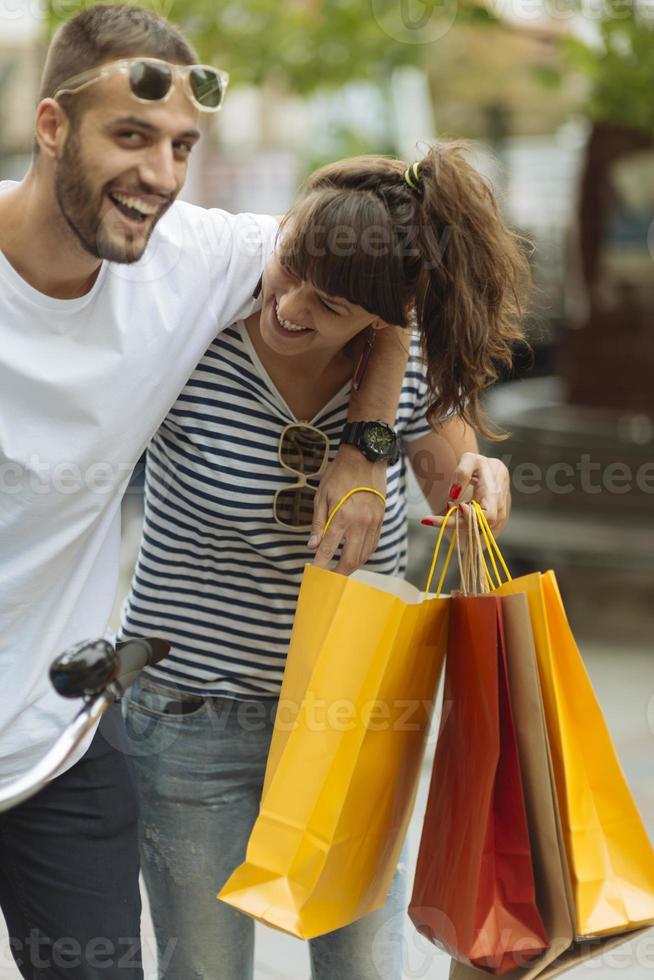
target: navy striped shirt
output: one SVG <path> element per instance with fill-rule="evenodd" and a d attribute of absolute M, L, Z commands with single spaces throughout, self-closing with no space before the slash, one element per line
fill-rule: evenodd
<path fill-rule="evenodd" d="M 164 662 L 146 671 L 152 679 L 200 695 L 242 697 L 279 694 L 303 568 L 314 556 L 307 546 L 308 532 L 286 529 L 274 522 L 271 503 L 277 490 L 296 481 L 278 462 L 279 437 L 285 426 L 296 420 L 258 358 L 242 320 L 218 334 L 147 449 L 144 530 L 130 592 L 123 609 L 121 637 L 154 634 L 167 638 L 173 649 Z M 392 575 L 404 574 L 407 550 L 406 461 L 404 454 L 388 472 L 387 506 L 378 548 L 365 566 L 371 570 Z M 425 417 L 430 402 L 425 369 L 414 341 L 404 381 L 395 425 L 403 443 L 431 432 Z M 348 382 L 310 422 L 330 439 L 330 459 L 336 454 L 347 415 L 351 386 Z"/>

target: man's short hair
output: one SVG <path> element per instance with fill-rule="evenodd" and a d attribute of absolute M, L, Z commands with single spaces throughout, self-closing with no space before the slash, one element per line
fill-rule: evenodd
<path fill-rule="evenodd" d="M 153 11 L 130 4 L 109 5 L 98 4 L 84 10 L 62 25 L 54 35 L 48 51 L 40 88 L 40 99 L 51 98 L 68 78 L 112 60 L 134 56 L 155 57 L 177 64 L 192 64 L 198 61 L 197 54 L 178 29 Z M 77 96 L 66 101 L 65 108 L 76 115 L 80 102 Z"/>

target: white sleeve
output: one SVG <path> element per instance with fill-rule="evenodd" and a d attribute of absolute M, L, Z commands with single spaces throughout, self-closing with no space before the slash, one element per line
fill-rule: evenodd
<path fill-rule="evenodd" d="M 248 316 L 259 307 L 261 301 L 253 296 L 266 263 L 273 251 L 279 226 L 277 220 L 270 216 L 247 213 L 233 214 L 217 209 L 202 210 L 201 220 L 195 226 L 199 246 L 206 260 L 209 279 L 209 309 L 214 326 L 214 335 L 237 320 Z"/>

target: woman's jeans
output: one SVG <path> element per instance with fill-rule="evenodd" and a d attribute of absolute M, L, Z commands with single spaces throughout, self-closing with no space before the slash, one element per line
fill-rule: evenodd
<path fill-rule="evenodd" d="M 141 860 L 157 938 L 160 977 L 169 980 L 252 980 L 254 967 L 254 920 L 214 898 L 233 870 L 243 861 L 250 832 L 257 817 L 277 700 L 265 697 L 245 701 L 221 697 L 205 699 L 171 690 L 143 676 L 128 691 L 125 707 L 126 723 L 139 796 L 141 820 L 140 835 Z M 406 881 L 406 862 L 404 853 L 384 907 L 350 925 L 310 941 L 312 980 L 400 980 Z"/>

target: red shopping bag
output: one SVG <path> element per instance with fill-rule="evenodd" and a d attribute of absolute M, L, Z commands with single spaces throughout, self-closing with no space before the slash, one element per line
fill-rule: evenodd
<path fill-rule="evenodd" d="M 443 709 L 409 915 L 420 932 L 460 961 L 501 975 L 539 955 L 549 944 L 536 903 L 533 868 L 514 725 L 509 698 L 501 600 L 491 595 L 470 596 L 456 595 L 451 600 Z"/>

